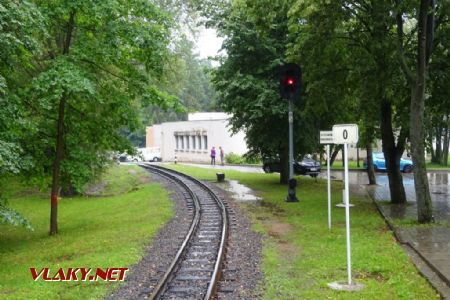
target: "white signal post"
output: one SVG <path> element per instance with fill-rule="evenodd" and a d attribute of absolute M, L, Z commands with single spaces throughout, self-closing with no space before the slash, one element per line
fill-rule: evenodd
<path fill-rule="evenodd" d="M 333 144 L 333 132 L 331 131 L 320 131 L 320 144 L 326 144 L 327 167 L 327 184 L 328 206 L 328 228 L 331 229 L 331 187 L 330 166 L 330 144 Z"/>
<path fill-rule="evenodd" d="M 334 125 L 332 130 L 333 142 L 336 144 L 343 144 L 344 148 L 345 173 L 344 174 L 345 188 L 344 192 L 345 198 L 346 231 L 347 253 L 347 271 L 348 279 L 346 285 L 335 283 L 329 284 L 330 287 L 334 289 L 347 290 L 352 290 L 352 291 L 361 289 L 364 286 L 352 283 L 351 262 L 351 254 L 350 231 L 350 217 L 349 194 L 348 167 L 348 144 L 356 144 L 358 141 L 358 126 L 355 124 L 343 124 L 341 125 Z"/>

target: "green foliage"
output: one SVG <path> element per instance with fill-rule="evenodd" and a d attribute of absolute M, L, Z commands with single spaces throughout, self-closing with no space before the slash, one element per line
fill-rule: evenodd
<path fill-rule="evenodd" d="M 257 164 L 261 163 L 261 157 L 256 155 L 252 156 L 244 155 L 239 155 L 232 152 L 225 154 L 225 159 L 226 163 L 231 164 Z"/>
<path fill-rule="evenodd" d="M 145 141 L 145 126 L 163 122 L 172 121 L 184 120 L 186 116 L 186 112 L 199 111 L 213 111 L 217 109 L 216 100 L 216 94 L 211 82 L 210 73 L 212 69 L 210 61 L 199 58 L 194 52 L 194 44 L 183 34 L 180 36 L 176 37 L 173 42 L 175 44 L 172 52 L 171 52 L 165 65 L 163 75 L 158 84 L 161 89 L 169 93 L 178 97 L 185 110 L 173 111 L 164 110 L 157 106 L 153 105 L 146 107 L 141 110 L 142 130 L 139 134 L 141 143 Z"/>
<path fill-rule="evenodd" d="M 14 101 L 24 120 L 20 127 L 19 140 L 24 153 L 33 158 L 33 166 L 28 175 L 44 177 L 52 171 L 54 163 L 56 136 L 56 120 L 60 117 L 59 106 L 62 100 L 66 102 L 64 129 L 64 150 L 61 170 L 63 190 L 79 191 L 83 185 L 101 172 L 111 151 L 123 151 L 132 147 L 122 133 L 121 129 L 135 130 L 139 126 L 138 111 L 143 106 L 156 105 L 165 109 L 178 109 L 179 103 L 176 97 L 157 88 L 155 83 L 162 74 L 164 64 L 167 59 L 171 22 L 167 16 L 148 1 L 135 0 L 126 2 L 108 1 L 97 2 L 83 1 L 73 1 L 69 3 L 62 1 L 35 1 L 35 8 L 43 20 L 40 24 L 40 32 L 34 35 L 40 48 L 29 53 L 31 68 L 30 72 L 24 73 L 17 70 L 17 76 L 22 76 L 20 83 L 8 90 L 7 98 Z"/>
<path fill-rule="evenodd" d="M 15 226 L 22 226 L 29 230 L 33 230 L 31 223 L 18 212 L 15 210 L 9 207 L 6 199 L 2 198 L 0 198 L 0 224 L 7 224 Z"/>
<path fill-rule="evenodd" d="M 19 1 L 1 0 L 0 3 L 0 90 L 0 100 L 2 99 L 7 90 L 7 86 L 16 84 L 16 80 L 21 78 L 15 77 L 14 70 L 17 67 L 29 68 L 31 61 L 31 57 L 30 52 L 37 50 L 38 44 L 36 40 L 36 34 L 39 30 L 42 20 L 40 13 L 30 1 Z"/>
<path fill-rule="evenodd" d="M 288 13 L 290 2 L 280 0 L 276 1 L 233 1 L 229 8 L 225 10 L 222 20 L 217 21 L 218 33 L 226 38 L 222 47 L 227 51 L 227 56 L 222 59 L 222 65 L 214 72 L 213 81 L 219 93 L 219 105 L 223 110 L 232 114 L 231 124 L 234 131 L 244 130 L 251 153 L 257 153 L 266 155 L 283 152 L 287 147 L 287 111 L 288 107 L 287 102 L 281 100 L 279 94 L 277 72 L 280 65 L 286 61 L 286 47 L 289 42 L 288 35 Z M 295 106 L 294 126 L 296 145 L 295 150 L 301 153 L 310 152 L 316 146 L 313 127 L 314 115 L 302 113 L 302 102 L 298 101 Z"/>
<path fill-rule="evenodd" d="M 244 164 L 245 162 L 243 156 L 230 152 L 225 155 L 225 159 L 226 163 L 231 164 Z"/>

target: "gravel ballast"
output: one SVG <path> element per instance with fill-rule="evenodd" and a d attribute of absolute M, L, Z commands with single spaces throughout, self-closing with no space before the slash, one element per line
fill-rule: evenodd
<path fill-rule="evenodd" d="M 250 222 L 232 198 L 221 188 L 211 183 L 206 183 L 226 204 L 229 212 L 230 230 L 225 262 L 221 280 L 218 285 L 218 291 L 216 299 L 260 299 L 260 292 L 258 286 L 262 277 L 260 269 L 261 253 L 261 235 L 252 231 Z M 172 182 L 160 176 L 152 174 L 153 180 L 160 182 L 171 192 L 170 196 L 174 204 L 175 216 L 161 230 L 154 238 L 152 244 L 146 248 L 143 258 L 135 265 L 130 267 L 130 271 L 123 285 L 119 289 L 108 295 L 107 299 L 148 299 L 154 287 L 171 262 L 183 240 L 192 219 L 192 213 L 188 208 L 181 188 Z"/>

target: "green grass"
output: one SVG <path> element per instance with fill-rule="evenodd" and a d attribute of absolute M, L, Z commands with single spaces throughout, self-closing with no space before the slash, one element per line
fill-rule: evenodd
<path fill-rule="evenodd" d="M 93 186 L 98 188 L 88 194 L 99 196 L 105 196 L 116 195 L 126 193 L 137 189 L 141 186 L 149 181 L 149 177 L 141 175 L 146 174 L 140 167 L 136 166 L 128 165 L 114 165 L 106 171 L 103 175 L 100 180 L 96 182 L 92 185 L 86 188 L 91 188 Z"/>
<path fill-rule="evenodd" d="M 301 201 L 297 203 L 285 203 L 284 199 L 287 193 L 286 186 L 278 185 L 278 176 L 274 174 L 253 174 L 224 170 L 227 179 L 235 179 L 248 186 L 264 199 L 260 204 L 240 204 L 252 217 L 254 230 L 261 232 L 265 237 L 263 248 L 263 266 L 264 279 L 261 288 L 266 299 L 440 299 L 435 291 L 417 271 L 384 223 L 373 204 L 364 197 L 352 195 L 351 200 L 356 205 L 351 211 L 352 253 L 353 277 L 356 282 L 365 284 L 365 288 L 357 293 L 339 292 L 328 289 L 327 284 L 336 281 L 345 282 L 347 278 L 346 265 L 345 219 L 344 210 L 335 208 L 334 204 L 341 202 L 341 184 L 337 183 L 333 185 L 332 231 L 327 229 L 326 181 L 312 179 L 308 177 L 298 177 L 299 183 L 297 194 Z M 172 167 L 202 179 L 213 180 L 218 169 L 211 170 L 177 165 Z"/>
<path fill-rule="evenodd" d="M 440 164 L 428 162 L 426 165 L 427 166 L 427 170 L 450 170 L 450 166 L 445 166 Z"/>
<path fill-rule="evenodd" d="M 361 159 L 359 163 L 360 166 L 358 168 L 357 163 L 356 161 L 349 160 L 349 169 L 364 169 L 363 166 L 363 160 Z M 332 167 L 331 165 L 331 169 L 336 170 L 343 170 L 344 168 L 343 164 L 342 166 L 342 161 L 335 161 L 333 165 Z M 325 170 L 326 170 L 326 160 L 322 168 Z"/>
<path fill-rule="evenodd" d="M 159 229 L 173 215 L 172 206 L 167 193 L 158 183 L 144 183 L 142 178 L 147 176 L 144 171 L 135 166 L 116 167 L 106 175 L 106 179 L 114 177 L 114 186 L 104 188 L 106 194 L 118 193 L 114 196 L 102 197 L 86 197 L 64 198 L 60 200 L 58 209 L 59 235 L 50 237 L 48 233 L 49 227 L 49 199 L 41 194 L 27 192 L 36 190 L 28 188 L 12 179 L 8 195 L 17 195 L 9 200 L 10 205 L 30 220 L 35 228 L 33 232 L 20 228 L 0 224 L 0 298 L 7 299 L 97 299 L 103 297 L 109 290 L 117 287 L 118 282 L 53 282 L 33 281 L 29 268 L 42 268 L 47 267 L 56 272 L 57 268 L 81 267 L 92 268 L 127 267 L 135 263 L 142 257 L 144 248 Z"/>

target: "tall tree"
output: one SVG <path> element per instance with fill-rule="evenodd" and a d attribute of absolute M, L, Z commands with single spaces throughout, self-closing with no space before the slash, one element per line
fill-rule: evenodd
<path fill-rule="evenodd" d="M 34 172 L 51 173 L 51 204 L 50 235 L 58 232 L 57 220 L 58 195 L 61 188 L 66 192 L 79 188 L 97 172 L 104 164 L 109 150 L 124 150 L 129 144 L 120 134 L 120 127 L 136 128 L 139 104 L 156 104 L 167 107 L 177 107 L 176 99 L 160 91 L 154 84 L 152 79 L 160 76 L 167 53 L 170 23 L 167 17 L 150 2 L 143 0 L 119 1 L 44 1 L 36 0 L 35 3 L 44 19 L 41 25 L 44 33 L 39 36 L 41 50 L 33 53 L 33 71 L 22 74 L 25 78 L 24 83 L 18 88 L 23 104 L 27 108 L 30 130 L 23 134 L 22 139 L 25 151 L 33 156 L 36 163 Z"/>
<path fill-rule="evenodd" d="M 39 44 L 35 38 L 39 32 L 42 18 L 34 5 L 28 1 L 18 1 L 0 0 L 0 7 L 0 128 L 0 223 L 7 223 L 15 225 L 21 224 L 31 228 L 30 223 L 22 216 L 7 205 L 7 200 L 1 192 L 5 177 L 9 175 L 27 171 L 32 167 L 32 158 L 25 154 L 22 146 L 19 142 L 23 129 L 23 125 L 26 121 L 23 114 L 19 96 L 14 92 L 16 87 L 23 81 L 22 76 L 16 71 L 20 68 L 29 72 L 31 63 L 31 53 L 37 50 Z"/>
<path fill-rule="evenodd" d="M 309 67 L 307 71 L 309 87 L 317 86 L 317 95 L 322 98 L 314 103 L 327 102 L 334 114 L 343 112 L 342 117 L 343 122 L 357 121 L 364 129 L 365 136 L 362 140 L 368 145 L 368 151 L 380 124 L 380 130 L 387 167 L 392 202 L 403 204 L 406 200 L 399 163 L 405 147 L 407 128 L 403 118 L 409 113 L 403 109 L 406 98 L 403 94 L 404 85 L 399 79 L 398 67 L 395 63 L 395 41 L 390 33 L 395 23 L 394 18 L 390 17 L 390 7 L 388 1 L 327 1 L 301 1 L 291 9 L 293 28 L 297 28 L 297 41 L 289 51 L 300 55 Z M 335 104 L 339 102 L 338 98 L 347 99 L 337 110 Z M 331 91 L 341 91 L 334 97 L 324 96 Z M 338 118 L 330 117 L 326 119 L 336 122 Z M 372 177 L 371 183 L 374 183 L 373 172 L 368 171 Z M 313 96 L 311 87 L 308 95 Z M 349 110 L 352 104 L 357 107 Z"/>
<path fill-rule="evenodd" d="M 450 47 L 450 34 L 449 15 L 450 6 L 448 3 L 446 7 L 439 8 L 439 16 L 436 22 L 440 28 L 435 34 L 433 49 L 433 58 L 430 62 L 429 79 L 429 84 L 427 84 L 427 93 L 429 96 L 426 101 L 425 110 L 425 123 L 427 127 L 427 136 L 428 144 L 427 146 L 432 157 L 432 162 L 445 165 L 448 165 L 449 132 L 450 124 L 450 66 L 449 62 L 450 54 L 448 50 Z M 441 3 L 442 7 L 445 4 Z"/>
<path fill-rule="evenodd" d="M 428 69 L 433 49 L 433 42 L 436 29 L 436 6 L 434 0 L 420 0 L 419 5 L 408 6 L 409 3 L 399 0 L 397 0 L 396 14 L 397 26 L 398 50 L 399 58 L 402 69 L 409 84 L 411 89 L 410 124 L 411 152 L 415 168 L 414 177 L 418 211 L 418 219 L 419 223 L 428 223 L 433 221 L 431 197 L 429 187 L 425 159 L 425 144 L 424 121 L 425 95 Z M 416 65 L 415 69 L 410 67 L 405 47 L 404 35 L 405 37 L 404 27 L 405 19 L 415 19 L 407 13 L 413 13 L 417 12 L 417 45 L 415 48 L 417 52 L 415 56 Z"/>
<path fill-rule="evenodd" d="M 214 74 L 214 82 L 219 94 L 219 104 L 221 108 L 233 115 L 231 121 L 232 129 L 236 131 L 243 129 L 246 134 L 247 143 L 252 153 L 267 155 L 278 154 L 283 168 L 280 174 L 280 183 L 286 183 L 288 179 L 288 137 L 287 102 L 280 99 L 278 88 L 278 67 L 286 61 L 286 46 L 288 42 L 288 21 L 287 14 L 290 4 L 285 0 L 269 1 L 253 1 L 235 0 L 224 14 L 224 18 L 216 24 L 219 34 L 225 37 L 223 47 L 228 55 L 223 58 L 222 64 Z M 295 106 L 294 127 L 297 153 L 308 151 L 307 147 L 313 148 L 317 143 L 311 115 L 301 115 L 301 105 L 299 101 Z"/>

